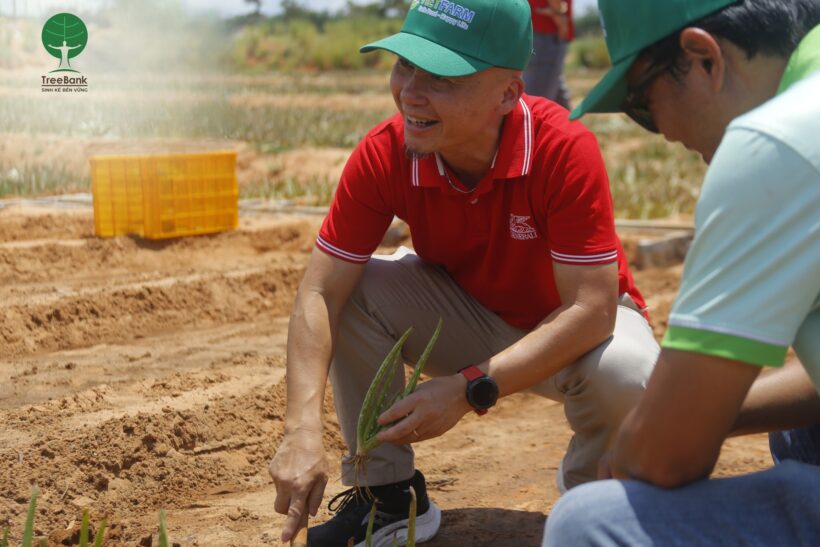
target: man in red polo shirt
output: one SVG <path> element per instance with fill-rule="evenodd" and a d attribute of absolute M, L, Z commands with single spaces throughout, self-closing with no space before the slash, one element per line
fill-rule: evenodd
<path fill-rule="evenodd" d="M 568 121 L 568 112 L 548 100 L 523 95 L 522 71 L 531 54 L 532 34 L 529 6 L 525 0 L 420 0 L 413 2 L 401 32 L 362 48 L 389 50 L 398 56 L 389 82 L 399 112 L 366 135 L 348 161 L 294 304 L 288 343 L 288 397 L 284 438 L 269 468 L 277 486 L 276 511 L 289 514 L 282 539 L 288 541 L 305 511 L 316 514 L 327 479 L 321 417 L 326 379 L 330 374 L 341 431 L 352 455 L 356 450 L 356 423 L 363 399 L 378 367 L 399 336 L 411 325 L 415 329 L 402 354 L 406 362 L 417 361 L 440 316 L 445 325 L 425 371 L 435 377 L 380 416 L 383 424 L 399 422 L 379 435 L 384 444 L 372 451 L 366 468 L 358 474 L 358 484 L 330 502 L 337 515 L 308 532 L 310 546 L 345 546 L 350 537 L 363 546 L 369 508 L 376 499 L 375 545 L 406 535 L 410 485 L 418 495 L 417 543 L 435 536 L 441 512 L 427 496 L 423 475 L 415 469 L 411 444 L 444 434 L 472 409 L 483 415 L 499 397 L 528 389 L 563 403 L 574 435 L 557 475 L 562 490 L 595 478 L 598 459 L 609 446 L 610 438 L 643 390 L 658 351 L 615 231 L 608 181 L 596 140 L 582 125 Z M 372 256 L 395 215 L 409 224 L 415 252 L 402 251 L 386 258 Z M 343 461 L 342 482 L 352 486 L 357 477 L 350 457 Z M 392 387 L 401 390 L 403 377 Z"/>

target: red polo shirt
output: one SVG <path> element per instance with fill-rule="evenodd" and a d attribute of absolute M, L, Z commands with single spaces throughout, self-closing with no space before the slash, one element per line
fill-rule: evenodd
<path fill-rule="evenodd" d="M 408 223 L 415 251 L 423 260 L 443 266 L 458 285 L 509 324 L 522 329 L 531 329 L 562 304 L 554 282 L 553 262 L 578 265 L 596 265 L 618 261 L 620 293 L 629 293 L 639 306 L 644 307 L 644 301 L 634 284 L 614 228 L 613 208 L 607 175 L 596 139 L 580 122 L 569 122 L 567 110 L 541 97 L 524 96 L 504 121 L 500 143 L 493 165 L 472 193 L 464 194 L 452 188 L 447 179 L 464 189 L 454 173 L 435 155 L 409 159 L 404 152 L 403 119 L 398 113 L 371 130 L 360 143 L 346 164 L 332 205 L 320 231 L 316 245 L 326 253 L 349 262 L 366 263 L 379 244 L 394 215 Z"/>
<path fill-rule="evenodd" d="M 549 0 L 528 0 L 532 11 L 533 31 L 544 34 L 558 34 L 558 29 L 554 19 L 548 15 L 535 13 L 535 8 L 550 7 Z M 567 14 L 569 27 L 567 41 L 573 40 L 575 32 L 573 18 L 573 4 L 572 0 L 567 0 L 568 6 L 568 10 Z"/>

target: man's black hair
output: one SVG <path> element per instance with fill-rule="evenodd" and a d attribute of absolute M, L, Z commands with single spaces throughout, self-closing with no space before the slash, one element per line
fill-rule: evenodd
<path fill-rule="evenodd" d="M 759 54 L 772 56 L 789 57 L 807 33 L 820 23 L 820 0 L 741 0 L 684 27 L 697 27 L 715 36 L 726 39 L 745 52 L 748 60 Z M 645 49 L 643 53 L 649 56 L 651 67 L 666 66 L 673 77 L 679 80 L 688 70 L 680 43 L 681 29 Z"/>

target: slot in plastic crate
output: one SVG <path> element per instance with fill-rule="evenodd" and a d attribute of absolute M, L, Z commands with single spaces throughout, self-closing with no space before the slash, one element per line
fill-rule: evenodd
<path fill-rule="evenodd" d="M 96 235 L 103 237 L 132 234 L 151 239 L 162 239 L 232 230 L 238 226 L 238 186 L 235 172 L 236 151 L 204 153 L 126 156 L 97 156 L 90 159 Z"/>

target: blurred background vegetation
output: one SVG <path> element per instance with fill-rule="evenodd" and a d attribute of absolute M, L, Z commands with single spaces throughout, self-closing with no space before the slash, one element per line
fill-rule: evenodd
<path fill-rule="evenodd" d="M 363 44 L 398 31 L 410 2 L 406 0 L 386 0 L 363 4 L 348 3 L 346 8 L 340 12 L 312 11 L 296 0 L 283 0 L 281 14 L 271 17 L 262 17 L 258 11 L 248 16 L 237 18 L 230 23 L 240 29 L 232 45 L 231 59 L 234 66 L 266 70 L 317 70 L 383 68 L 393 64 L 390 54 L 358 55 L 358 49 Z M 575 19 L 578 38 L 572 43 L 568 63 L 571 67 L 600 69 L 608 67 L 610 63 L 600 26 L 597 10 L 590 10 Z"/>
<path fill-rule="evenodd" d="M 392 64 L 392 57 L 387 53 L 359 54 L 358 49 L 365 43 L 399 31 L 410 0 L 360 0 L 356 3 L 349 0 L 345 7 L 334 12 L 309 8 L 304 0 L 280 0 L 280 11 L 272 16 L 260 12 L 265 0 L 245 0 L 249 10 L 248 14 L 226 18 L 202 12 L 192 12 L 179 0 L 108 0 L 94 5 L 94 9 L 79 9 L 78 14 L 92 30 L 92 41 L 106 47 L 89 47 L 82 56 L 87 65 L 107 70 L 132 70 L 160 65 L 179 70 L 215 69 L 233 71 L 310 71 L 384 69 Z M 21 67 L 41 60 L 40 29 L 43 23 L 39 18 L 11 17 L 0 17 L 0 68 Z M 576 18 L 577 39 L 572 43 L 568 63 L 570 67 L 600 69 L 608 67 L 609 61 L 596 10 L 589 10 Z"/>
<path fill-rule="evenodd" d="M 75 63 L 90 78 L 88 94 L 41 94 L 40 75 L 49 71 L 54 60 L 43 51 L 40 35 L 44 17 L 11 17 L 0 11 L 0 197 L 89 190 L 88 156 L 93 154 L 166 150 L 182 151 L 230 147 L 239 150 L 238 170 L 241 196 L 283 199 L 311 205 L 326 205 L 330 200 L 347 154 L 370 128 L 396 111 L 386 83 L 393 56 L 384 52 L 358 54 L 361 45 L 399 30 L 408 4 L 407 0 L 356 0 L 333 12 L 309 8 L 305 0 L 282 0 L 279 13 L 265 15 L 265 0 L 245 0 L 247 13 L 230 17 L 190 11 L 181 0 L 104 0 L 76 12 L 89 26 L 89 45 Z M 647 218 L 691 215 L 705 167 L 698 156 L 642 130 L 621 115 L 593 115 L 582 120 L 598 137 L 609 171 L 617 214 L 622 217 Z M 574 105 L 589 91 L 610 64 L 596 11 L 576 17 L 577 38 L 571 45 L 566 74 Z"/>

